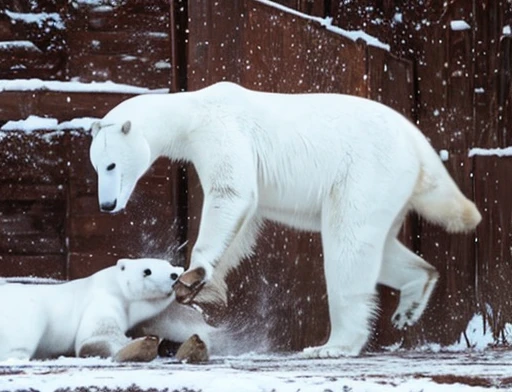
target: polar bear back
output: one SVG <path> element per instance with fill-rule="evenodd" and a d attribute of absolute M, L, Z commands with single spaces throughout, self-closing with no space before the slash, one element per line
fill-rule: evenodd
<path fill-rule="evenodd" d="M 0 338 L 3 342 L 7 340 L 15 342 L 20 341 L 35 349 L 29 355 L 34 358 L 52 356 L 58 353 L 73 353 L 75 336 L 80 320 L 80 303 L 85 300 L 77 296 L 77 288 L 84 285 L 82 281 L 62 284 L 31 284 L 9 283 L 0 286 L 0 331 Z"/>
<path fill-rule="evenodd" d="M 221 82 L 201 90 L 188 93 L 138 96 L 123 102 L 106 115 L 103 122 L 107 124 L 116 123 L 123 124 L 128 118 L 132 123 L 132 128 L 141 130 L 143 134 L 159 134 L 155 139 L 160 145 L 168 143 L 174 130 L 185 127 L 190 130 L 186 137 L 194 140 L 181 146 L 175 139 L 167 154 L 173 158 L 193 162 L 203 185 L 208 188 L 224 171 L 213 172 L 214 168 L 232 167 L 245 167 L 247 183 L 254 181 L 249 175 L 255 167 L 260 210 L 266 218 L 286 223 L 291 219 L 286 210 L 293 210 L 296 221 L 292 225 L 299 228 L 318 231 L 319 213 L 322 204 L 330 195 L 332 184 L 345 181 L 348 172 L 358 178 L 375 178 L 383 180 L 378 174 L 384 168 L 391 173 L 403 171 L 403 167 L 418 167 L 417 151 L 410 148 L 411 134 L 419 132 L 414 125 L 397 112 L 377 102 L 354 96 L 339 94 L 278 94 L 253 91 L 229 82 Z"/>

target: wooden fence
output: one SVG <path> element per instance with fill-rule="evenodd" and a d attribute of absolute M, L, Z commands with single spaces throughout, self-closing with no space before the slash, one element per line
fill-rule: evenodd
<path fill-rule="evenodd" d="M 506 294 L 512 278 L 512 255 L 510 191 L 511 157 L 467 156 L 471 147 L 496 148 L 511 145 L 510 36 L 506 34 L 512 14 L 504 1 L 452 1 L 445 5 L 432 1 L 427 13 L 395 1 L 367 1 L 344 7 L 337 1 L 280 1 L 306 15 L 254 0 L 184 1 L 128 1 L 117 8 L 102 10 L 79 7 L 59 9 L 73 43 L 62 48 L 66 60 L 52 76 L 56 79 L 107 80 L 174 91 L 198 89 L 220 80 L 232 80 L 252 89 L 282 92 L 342 92 L 368 97 L 388 104 L 418 123 L 436 149 L 449 151 L 447 167 L 465 193 L 476 201 L 485 218 L 475 234 L 450 235 L 412 216 L 406 223 L 401 239 L 439 269 L 442 277 L 423 320 L 405 332 L 395 331 L 389 321 L 397 301 L 397 292 L 380 286 L 381 313 L 376 323 L 372 349 L 399 342 L 410 347 L 429 341 L 450 344 L 459 338 L 475 312 L 485 315 L 498 339 L 512 318 L 511 302 Z M 113 263 L 118 256 L 174 256 L 185 260 L 197 236 L 202 195 L 193 167 L 180 167 L 162 159 L 141 182 L 125 213 L 113 216 L 98 213 L 95 176 L 88 160 L 89 135 L 82 131 L 56 133 L 50 130 L 31 134 L 1 133 L 0 212 L 0 274 L 77 278 Z M 300 233 L 269 223 L 259 239 L 257 255 L 230 276 L 230 302 L 227 309 L 210 310 L 212 317 L 235 324 L 245 336 L 278 350 L 294 350 L 321 343 L 329 331 L 319 235 Z M 117 94 L 0 91 L 0 124 L 36 113 L 64 120 L 85 115 L 99 117 L 129 95 Z M 390 46 L 390 51 L 348 37 L 336 27 L 365 30 Z M 470 28 L 466 30 L 452 29 L 450 22 L 464 20 Z M 188 239 L 188 246 L 178 253 L 176 248 Z"/>

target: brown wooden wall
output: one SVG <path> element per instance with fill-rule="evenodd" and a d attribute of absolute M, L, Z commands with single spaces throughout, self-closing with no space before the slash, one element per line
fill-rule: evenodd
<path fill-rule="evenodd" d="M 363 28 L 391 46 L 390 53 L 326 30 L 320 23 L 253 0 L 187 1 L 131 0 L 114 9 L 58 8 L 68 26 L 60 49 L 65 59 L 50 76 L 57 79 L 106 80 L 173 91 L 198 89 L 220 80 L 232 80 L 252 89 L 282 92 L 337 92 L 354 94 L 382 101 L 417 122 L 436 148 L 449 150 L 447 167 L 465 193 L 475 199 L 485 218 L 475 234 L 450 235 L 411 216 L 406 223 L 401 239 L 441 271 L 441 280 L 423 320 L 405 333 L 394 330 L 389 320 L 397 301 L 397 293 L 381 286 L 381 314 L 376 323 L 372 348 L 399 342 L 410 347 L 428 341 L 448 344 L 458 339 L 475 312 L 486 313 L 497 335 L 512 318 L 512 307 L 507 295 L 512 276 L 510 188 L 511 158 L 467 157 L 471 147 L 495 148 L 511 145 L 510 36 L 504 36 L 502 26 L 512 23 L 511 12 L 505 1 L 453 1 L 443 7 L 443 2 L 430 1 L 425 10 L 404 5 L 402 1 L 362 1 L 342 7 L 339 1 L 279 1 L 308 14 L 320 17 L 332 15 L 334 24 L 349 30 Z M 95 176 L 88 160 L 89 133 L 79 130 L 72 132 L 0 133 L 0 275 L 33 275 L 68 279 L 86 275 L 114 262 L 117 257 L 167 256 L 181 258 L 189 253 L 197 235 L 202 197 L 199 183 L 192 167 L 182 168 L 163 159 L 142 180 L 125 213 L 114 216 L 98 213 Z M 296 232 L 269 222 L 260 238 L 256 255 L 230 276 L 231 295 L 228 310 L 215 310 L 212 316 L 232 322 L 250 340 L 284 351 L 321 343 L 329 331 L 319 235 Z M 84 116 L 100 117 L 128 95 L 108 94 L 0 91 L 0 124 L 36 113 L 64 120 Z M 0 13 L 0 39 L 21 34 L 17 28 L 2 29 L 4 17 Z M 459 32 L 450 29 L 450 21 L 463 19 L 473 28 Z M 11 64 L 0 62 L 3 77 L 18 77 Z M 48 75 L 34 66 L 29 76 Z M 393 22 L 397 8 L 402 14 L 402 23 Z M 175 249 L 188 239 L 184 252 Z"/>

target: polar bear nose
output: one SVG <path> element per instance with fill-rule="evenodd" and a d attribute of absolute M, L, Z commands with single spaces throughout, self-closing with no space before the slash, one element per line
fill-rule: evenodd
<path fill-rule="evenodd" d="M 109 202 L 103 203 L 100 205 L 100 210 L 103 211 L 111 212 L 112 211 L 115 209 L 117 203 L 117 199 L 116 198 L 113 202 Z"/>
<path fill-rule="evenodd" d="M 176 273 L 171 273 L 170 278 L 175 281 L 176 280 L 178 279 L 179 275 Z"/>

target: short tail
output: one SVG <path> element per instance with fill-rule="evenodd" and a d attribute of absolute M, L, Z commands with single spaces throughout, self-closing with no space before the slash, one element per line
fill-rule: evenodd
<path fill-rule="evenodd" d="M 473 230 L 480 222 L 482 218 L 475 204 L 462 193 L 450 175 L 437 153 L 423 134 L 417 129 L 409 133 L 415 146 L 415 151 L 420 161 L 420 169 L 413 194 L 410 200 L 413 209 L 423 217 L 432 222 L 445 227 L 448 232 L 467 232 Z"/>
<path fill-rule="evenodd" d="M 480 222 L 482 218 L 480 213 L 474 203 L 464 196 L 451 177 L 440 160 L 437 162 L 429 165 L 429 167 L 423 167 L 417 182 L 413 196 L 411 200 L 412 206 L 421 216 L 432 222 L 445 227 L 448 232 L 467 232 L 473 230 Z"/>

